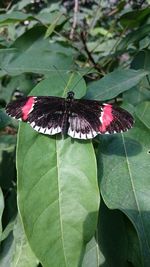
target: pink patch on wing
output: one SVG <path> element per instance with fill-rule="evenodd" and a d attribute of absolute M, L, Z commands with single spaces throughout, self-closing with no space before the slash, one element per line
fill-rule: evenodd
<path fill-rule="evenodd" d="M 101 124 L 100 129 L 99 127 L 101 133 L 106 132 L 107 130 L 107 125 L 108 127 L 113 120 L 114 119 L 112 113 L 112 105 L 108 104 L 104 104 L 106 105 L 104 106 L 101 114 Z"/>
<path fill-rule="evenodd" d="M 34 97 L 29 97 L 29 98 L 26 103 L 22 108 L 22 118 L 23 120 L 27 120 L 29 114 L 32 110 L 34 103 L 35 102 Z"/>

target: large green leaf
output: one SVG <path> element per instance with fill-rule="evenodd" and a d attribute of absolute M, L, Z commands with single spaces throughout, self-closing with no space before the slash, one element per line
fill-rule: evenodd
<path fill-rule="evenodd" d="M 138 119 L 134 128 L 127 133 L 118 135 L 103 137 L 99 152 L 99 176 L 101 180 L 101 192 L 107 206 L 112 209 L 121 209 L 130 219 L 136 229 L 140 243 L 141 249 L 143 266 L 148 267 L 150 260 L 150 251 L 149 247 L 150 239 L 150 234 L 149 230 L 150 226 L 150 204 L 149 200 L 150 196 L 150 182 L 149 178 L 150 168 L 150 156 L 149 152 L 150 144 L 149 133 L 148 129 L 142 125 Z M 102 154 L 100 157 L 100 151 Z"/>
<path fill-rule="evenodd" d="M 116 70 L 108 74 L 103 78 L 97 81 L 92 82 L 89 84 L 87 93 L 86 98 L 101 100 L 101 101 L 111 99 L 115 97 L 119 94 L 127 90 L 128 90 L 140 82 L 140 81 L 147 73 L 146 71 L 142 70 L 135 71 L 135 70 L 130 69 L 128 70 Z"/>
<path fill-rule="evenodd" d="M 59 136 L 53 137 L 43 135 L 33 131 L 29 125 L 24 124 L 20 126 L 17 154 L 18 186 L 18 202 L 26 234 L 30 244 L 37 257 L 42 263 L 44 267 L 54 266 L 57 267 L 63 267 L 78 266 L 82 260 L 84 249 L 87 242 L 93 237 L 96 226 L 99 197 L 96 173 L 96 162 L 93 148 L 91 142 L 81 142 L 77 140 L 73 140 L 69 137 L 65 139 Z M 58 75 L 49 77 L 49 86 L 43 87 L 41 82 L 32 92 L 33 95 L 47 95 L 51 94 L 62 95 L 66 95 L 66 88 L 63 88 L 61 79 Z M 78 92 L 78 97 L 82 96 L 85 89 L 82 79 L 79 84 L 81 92 Z M 74 73 L 70 76 L 68 75 L 68 82 L 72 88 Z"/>
<path fill-rule="evenodd" d="M 35 27 L 25 33 L 17 39 L 14 43 L 12 48 L 4 49 L 0 49 L 0 66 L 2 70 L 11 75 L 18 75 L 25 72 L 41 73 L 42 74 L 49 73 L 55 71 L 53 66 L 55 65 L 58 69 L 66 70 L 70 69 L 71 65 L 73 65 L 73 55 L 72 57 L 73 50 L 69 47 L 63 47 L 60 43 L 56 42 L 49 42 L 49 39 L 44 39 L 45 27 Z"/>

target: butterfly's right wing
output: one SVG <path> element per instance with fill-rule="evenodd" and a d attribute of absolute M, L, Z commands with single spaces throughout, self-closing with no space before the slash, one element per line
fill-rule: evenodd
<path fill-rule="evenodd" d="M 68 134 L 72 137 L 80 139 L 90 139 L 94 137 L 98 134 L 110 134 L 124 132 L 131 128 L 133 125 L 134 120 L 131 114 L 129 113 L 125 110 L 117 106 L 109 104 L 103 104 L 98 101 L 86 100 L 81 100 L 74 100 L 71 111 L 71 115 L 69 118 L 69 123 L 70 125 L 68 130 Z"/>
<path fill-rule="evenodd" d="M 11 102 L 7 105 L 6 110 L 7 114 L 16 119 L 21 120 L 30 124 L 33 129 L 44 134 L 53 135 L 57 133 L 61 132 L 61 130 L 63 115 L 65 107 L 64 100 L 63 98 L 46 96 L 39 96 L 37 97 L 31 96 L 27 97 L 24 97 L 17 100 Z"/>

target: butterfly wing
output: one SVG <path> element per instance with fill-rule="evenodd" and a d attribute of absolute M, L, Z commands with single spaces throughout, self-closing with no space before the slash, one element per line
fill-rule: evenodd
<path fill-rule="evenodd" d="M 91 139 L 95 137 L 98 133 L 99 119 L 100 113 L 99 106 L 99 102 L 97 101 L 83 100 L 74 100 L 74 102 L 72 104 L 69 118 L 69 122 L 68 135 L 74 138 L 83 139 Z"/>
<path fill-rule="evenodd" d="M 101 115 L 100 118 L 101 126 L 100 124 L 99 130 L 101 134 L 108 134 L 119 133 L 127 131 L 133 126 L 134 120 L 131 114 L 125 110 L 117 106 L 109 104 L 103 104 L 101 109 L 102 109 Z"/>
<path fill-rule="evenodd" d="M 123 109 L 119 107 L 114 106 L 110 104 L 102 104 L 98 101 L 86 100 L 75 100 L 71 108 L 71 114 L 69 118 L 69 124 L 68 135 L 75 138 L 82 139 L 90 139 L 94 137 L 98 134 L 107 134 L 118 133 L 126 131 L 132 127 L 133 123 L 133 117 L 128 112 Z"/>
<path fill-rule="evenodd" d="M 133 124 L 133 117 L 128 112 L 121 108 L 110 104 L 102 104 L 98 101 L 88 100 L 73 99 L 69 106 L 69 110 L 67 110 L 68 117 L 67 127 L 68 133 L 71 137 L 81 139 L 90 139 L 94 137 L 98 134 L 110 134 L 124 132 L 131 128 Z M 52 135 L 60 132 L 64 132 L 63 126 L 64 124 L 64 118 L 66 115 L 66 100 L 62 98 L 56 97 L 46 96 L 48 97 L 43 96 L 35 97 L 31 96 L 29 97 L 23 97 L 8 104 L 6 108 L 6 112 L 11 116 L 19 120 L 25 121 L 31 125 L 35 130 L 44 134 Z"/>
<path fill-rule="evenodd" d="M 65 107 L 63 98 L 55 97 L 51 97 L 47 96 L 47 97 L 42 96 L 36 97 L 31 96 L 29 97 L 24 97 L 20 99 L 13 101 L 7 105 L 6 110 L 7 114 L 16 119 L 24 121 L 30 124 L 32 128 L 37 131 L 42 133 L 52 135 L 61 132 L 62 119 Z"/>

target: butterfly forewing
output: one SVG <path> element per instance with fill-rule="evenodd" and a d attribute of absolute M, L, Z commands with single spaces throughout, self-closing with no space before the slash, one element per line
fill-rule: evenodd
<path fill-rule="evenodd" d="M 6 112 L 13 117 L 19 120 L 25 121 L 26 122 L 30 124 L 32 128 L 33 128 L 37 131 L 42 133 L 52 135 L 61 132 L 61 128 L 63 116 L 64 108 L 65 107 L 63 98 L 55 97 L 43 97 L 45 96 L 36 97 L 30 96 L 32 97 L 27 97 L 23 99 L 14 101 L 7 105 Z"/>
<path fill-rule="evenodd" d="M 124 132 L 131 128 L 133 125 L 133 118 L 130 113 L 129 113 L 125 110 L 117 106 L 109 104 L 103 104 L 101 109 L 102 109 L 101 115 L 100 118 L 101 124 L 99 128 L 99 132 L 102 134 L 110 134 Z"/>

